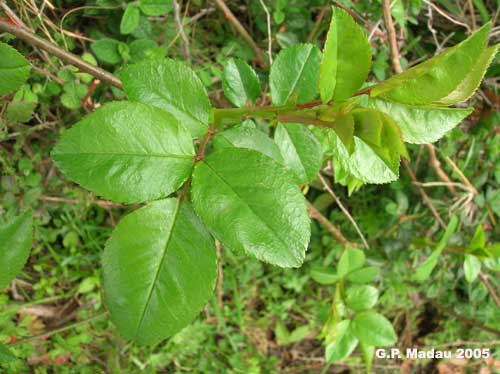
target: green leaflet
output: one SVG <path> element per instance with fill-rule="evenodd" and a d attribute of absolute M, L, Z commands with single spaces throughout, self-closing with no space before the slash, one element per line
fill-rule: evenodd
<path fill-rule="evenodd" d="M 280 150 L 276 144 L 264 132 L 246 125 L 241 125 L 219 133 L 213 138 L 213 145 L 215 150 L 230 147 L 253 149 L 270 157 L 282 165 L 284 162 Z"/>
<path fill-rule="evenodd" d="M 255 72 L 245 61 L 238 59 L 231 59 L 225 64 L 222 79 L 222 84 L 225 95 L 230 102 L 237 107 L 242 107 L 248 104 L 254 104 L 256 99 L 260 96 L 261 89 L 259 80 Z"/>
<path fill-rule="evenodd" d="M 481 270 L 481 262 L 476 256 L 468 254 L 466 254 L 465 257 L 464 266 L 463 264 L 464 269 L 464 273 L 467 283 L 471 283 L 476 279 L 479 274 Z"/>
<path fill-rule="evenodd" d="M 106 64 L 115 65 L 121 62 L 122 58 L 118 50 L 120 42 L 114 39 L 107 38 L 103 38 L 92 43 L 90 48 L 97 58 L 97 59 Z"/>
<path fill-rule="evenodd" d="M 194 148 L 188 131 L 170 114 L 162 110 L 145 104 L 130 102 L 115 102 L 105 105 L 83 119 L 64 134 L 52 152 L 52 157 L 60 170 L 70 179 L 97 194 L 111 200 L 128 203 L 147 201 L 165 197 L 177 190 L 190 175 L 194 162 Z"/>
<path fill-rule="evenodd" d="M 354 334 L 351 321 L 349 320 L 343 320 L 333 325 L 326 333 L 325 344 L 326 342 L 325 355 L 327 362 L 334 362 L 341 361 L 348 357 L 356 347 L 358 343 L 358 340 Z"/>
<path fill-rule="evenodd" d="M 6 94 L 19 88 L 25 83 L 29 75 L 30 69 L 30 65 L 26 59 L 16 50 L 7 44 L 0 42 L 0 65 L 0 95 Z"/>
<path fill-rule="evenodd" d="M 16 358 L 10 351 L 9 349 L 2 344 L 0 342 L 0 364 L 2 363 L 6 363 L 14 361 Z"/>
<path fill-rule="evenodd" d="M 344 180 L 352 175 L 356 180 L 365 183 L 386 183 L 396 180 L 399 175 L 400 156 L 408 158 L 407 151 L 401 137 L 400 130 L 393 120 L 385 114 L 379 111 L 368 109 L 356 109 L 346 116 L 352 116 L 354 123 L 354 144 L 352 154 L 333 131 L 330 135 L 333 151 L 334 167 L 340 172 L 336 178 Z"/>
<path fill-rule="evenodd" d="M 207 131 L 211 107 L 205 88 L 195 72 L 181 62 L 166 59 L 164 60 L 150 60 L 127 66 L 120 73 L 124 90 L 131 101 L 136 101 L 152 105 L 161 108 L 174 115 L 182 124 L 186 126 L 194 137 L 201 137 Z"/>
<path fill-rule="evenodd" d="M 358 269 L 362 267 L 366 259 L 364 252 L 361 250 L 353 248 L 347 248 L 342 255 L 340 259 L 338 264 L 337 271 L 339 276 L 343 277 L 349 273 Z"/>
<path fill-rule="evenodd" d="M 269 79 L 270 91 L 273 104 L 278 105 L 283 105 L 291 101 L 301 103 L 313 100 L 317 95 L 318 70 L 321 58 L 321 53 L 316 46 L 309 44 L 299 44 L 287 48 L 281 51 L 271 67 Z"/>
<path fill-rule="evenodd" d="M 356 23 L 349 14 L 340 8 L 334 6 L 331 22 L 324 49 L 320 69 L 319 88 L 322 101 L 326 103 L 333 99 L 335 101 L 346 99 L 353 95 L 362 85 L 368 76 L 371 65 L 371 49 L 365 33 Z"/>
<path fill-rule="evenodd" d="M 321 145 L 315 136 L 305 125 L 294 123 L 289 123 L 283 124 L 279 123 L 274 134 L 274 140 L 280 149 L 285 165 L 294 173 L 297 184 L 304 184 L 309 182 L 315 178 L 320 171 L 323 161 L 323 155 Z"/>
<path fill-rule="evenodd" d="M 284 168 L 269 157 L 252 150 L 237 148 L 226 148 L 212 154 L 196 165 L 192 181 L 192 197 L 194 209 L 217 238 L 225 245 L 234 250 L 242 250 L 265 262 L 282 267 L 299 267 L 303 262 L 310 236 L 310 223 L 304 198 L 301 192 Z"/>
<path fill-rule="evenodd" d="M 378 299 L 378 291 L 375 287 L 368 285 L 363 285 L 361 286 L 354 286 L 349 288 L 346 293 L 346 303 L 349 308 L 356 312 L 361 312 L 367 310 L 371 308 L 377 303 Z"/>
<path fill-rule="evenodd" d="M 0 226 L 0 290 L 6 287 L 13 278 L 21 271 L 29 256 L 32 245 L 33 233 L 32 223 L 33 219 L 31 211 L 27 211 L 20 215 Z"/>
<path fill-rule="evenodd" d="M 480 76 L 479 81 L 485 72 L 480 69 L 486 69 L 487 65 L 484 60 L 491 58 L 483 53 L 491 26 L 489 22 L 467 39 L 437 56 L 402 73 L 372 87 L 370 93 L 372 97 L 380 97 L 388 100 L 410 105 L 421 105 L 445 103 L 447 105 L 455 104 L 463 98 L 471 95 L 470 90 Z M 467 82 L 461 87 L 464 77 Z"/>
<path fill-rule="evenodd" d="M 496 45 L 486 49 L 481 55 L 474 67 L 460 83 L 455 90 L 437 102 L 443 105 L 452 105 L 467 100 L 476 90 L 479 86 L 490 64 L 500 48 L 500 44 Z"/>
<path fill-rule="evenodd" d="M 120 25 L 120 33 L 125 35 L 131 33 L 138 27 L 140 19 L 140 12 L 138 7 L 134 4 L 128 4 L 122 17 Z"/>
<path fill-rule="evenodd" d="M 424 263 L 417 268 L 414 276 L 415 280 L 421 282 L 427 280 L 430 276 L 434 268 L 437 264 L 440 255 L 443 250 L 458 226 L 459 221 L 456 216 L 452 216 L 444 233 L 439 242 L 434 250 Z"/>
<path fill-rule="evenodd" d="M 360 284 L 369 283 L 373 282 L 375 279 L 379 274 L 379 270 L 377 267 L 369 266 L 370 267 L 365 267 L 351 272 L 347 274 L 346 279 L 351 282 Z"/>
<path fill-rule="evenodd" d="M 367 107 L 379 110 L 392 118 L 399 126 L 403 140 L 408 143 L 421 144 L 426 144 L 435 142 L 456 126 L 474 110 L 472 108 L 462 109 L 433 107 L 427 106 L 413 106 L 377 99 L 369 99 L 365 105 Z"/>
<path fill-rule="evenodd" d="M 190 323 L 206 303 L 212 294 L 217 276 L 216 254 L 213 240 L 188 203 L 173 198 L 154 202 L 125 216 L 116 227 L 106 246 L 103 257 L 103 271 L 105 303 L 111 314 L 111 318 L 125 338 L 134 339 L 140 344 L 154 344 L 174 334 Z"/>
<path fill-rule="evenodd" d="M 172 10 L 173 8 L 172 4 L 172 0 L 139 0 L 139 6 L 141 10 L 145 15 L 150 16 L 161 16 L 166 14 Z"/>
<path fill-rule="evenodd" d="M 391 324 L 384 316 L 373 311 L 366 311 L 356 315 L 356 316 L 352 322 L 354 334 L 358 338 L 360 342 L 370 346 L 382 347 L 387 346 L 391 346 L 395 344 L 397 337 Z"/>
<path fill-rule="evenodd" d="M 321 268 L 313 268 L 311 271 L 311 275 L 312 279 L 319 283 L 324 285 L 328 285 L 333 284 L 339 281 L 342 277 L 336 274 L 333 270 Z"/>

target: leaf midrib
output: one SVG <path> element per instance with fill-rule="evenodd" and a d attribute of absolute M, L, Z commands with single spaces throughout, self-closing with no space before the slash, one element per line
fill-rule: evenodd
<path fill-rule="evenodd" d="M 77 152 L 73 153 L 65 152 L 64 153 L 54 154 L 55 156 L 68 155 L 76 155 L 74 156 L 82 155 L 91 156 L 108 155 L 121 156 L 144 157 L 168 158 L 183 159 L 193 159 L 193 156 L 189 155 L 166 154 L 154 153 L 150 153 L 146 154 L 142 153 L 129 153 L 107 152 Z"/>
<path fill-rule="evenodd" d="M 145 303 L 138 322 L 136 330 L 135 339 L 137 339 L 137 336 L 141 330 L 141 327 L 143 323 L 146 311 L 151 300 L 153 291 L 155 287 L 163 267 L 166 254 L 170 243 L 173 236 L 172 234 L 174 230 L 180 209 L 181 202 L 177 200 L 176 206 L 171 225 L 168 232 L 168 237 L 165 244 L 157 270 L 155 274 L 147 295 Z"/>
<path fill-rule="evenodd" d="M 253 208 L 245 201 L 243 197 L 238 194 L 238 193 L 229 182 L 224 179 L 218 172 L 205 161 L 204 164 L 208 166 L 212 171 L 222 182 L 228 186 L 231 190 L 249 209 L 253 215 L 263 222 L 266 227 L 273 233 L 274 233 L 284 247 L 284 248 L 288 248 L 289 246 L 281 237 L 263 218 L 259 216 Z"/>

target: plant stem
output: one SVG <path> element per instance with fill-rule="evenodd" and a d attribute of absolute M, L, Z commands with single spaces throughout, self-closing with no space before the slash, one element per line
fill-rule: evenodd
<path fill-rule="evenodd" d="M 109 312 L 105 311 L 83 320 L 73 323 L 64 326 L 56 329 L 39 334 L 29 337 L 18 340 L 12 343 L 8 344 L 9 347 L 12 347 L 27 343 L 48 337 L 74 328 L 80 326 L 84 325 L 100 318 L 108 314 Z"/>
<path fill-rule="evenodd" d="M 31 45 L 46 51 L 59 58 L 79 68 L 81 71 L 89 73 L 98 79 L 120 89 L 123 87 L 120 80 L 112 74 L 98 67 L 92 65 L 86 62 L 79 57 L 71 53 L 66 51 L 58 46 L 43 39 L 24 28 L 5 21 L 0 20 L 0 30 L 10 33 L 18 38 L 27 42 Z"/>

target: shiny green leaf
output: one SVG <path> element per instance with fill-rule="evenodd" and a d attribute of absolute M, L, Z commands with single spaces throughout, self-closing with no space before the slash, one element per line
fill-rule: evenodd
<path fill-rule="evenodd" d="M 32 223 L 33 219 L 31 211 L 27 211 L 20 215 L 0 226 L 0 290 L 6 287 L 22 269 L 28 259 L 32 245 L 33 235 Z"/>
<path fill-rule="evenodd" d="M 193 70 L 182 63 L 174 60 L 167 59 L 162 61 L 156 60 L 144 61 L 140 63 L 127 66 L 120 73 L 124 90 L 130 100 L 149 104 L 161 108 L 174 115 L 183 125 L 187 127 L 194 137 L 200 137 L 207 131 L 211 108 L 210 102 L 203 84 Z"/>
<path fill-rule="evenodd" d="M 145 104 L 130 102 L 115 102 L 103 106 L 66 131 L 52 152 L 52 157 L 59 169 L 70 179 L 97 194 L 111 200 L 129 203 L 152 200 L 167 196 L 179 188 L 191 173 L 194 161 L 194 149 L 190 135 L 180 122 L 167 112 Z"/>
<path fill-rule="evenodd" d="M 254 104 L 256 99 L 260 96 L 261 89 L 259 80 L 255 72 L 245 61 L 238 59 L 231 59 L 225 64 L 222 79 L 222 84 L 225 96 L 232 104 L 238 107 L 242 107 L 249 104 Z"/>
<path fill-rule="evenodd" d="M 325 103 L 333 99 L 335 101 L 346 99 L 353 95 L 362 85 L 368 76 L 371 65 L 371 49 L 365 32 L 361 29 L 347 12 L 338 7 L 334 7 L 331 24 L 327 36 L 320 68 L 319 88 L 322 101 Z"/>
<path fill-rule="evenodd" d="M 213 138 L 213 145 L 215 150 L 230 147 L 253 149 L 270 157 L 283 165 L 283 159 L 279 149 L 275 142 L 270 138 L 264 132 L 252 127 L 241 125 L 219 133 Z"/>
<path fill-rule="evenodd" d="M 106 245 L 103 257 L 103 271 L 105 304 L 110 312 L 112 320 L 125 338 L 136 340 L 140 344 L 154 344 L 176 333 L 191 322 L 207 302 L 212 294 L 217 276 L 217 264 L 214 241 L 187 202 L 181 203 L 174 198 L 154 202 L 125 216 L 117 226 Z"/>
<path fill-rule="evenodd" d="M 356 316 L 352 322 L 354 334 L 359 340 L 361 342 L 367 345 L 378 347 L 391 346 L 396 343 L 397 338 L 392 325 L 384 316 L 373 311 L 366 311 L 356 315 Z"/>
<path fill-rule="evenodd" d="M 472 96 L 479 86 L 490 64 L 500 48 L 500 44 L 487 48 L 481 55 L 472 69 L 458 85 L 454 90 L 445 97 L 439 100 L 438 103 L 444 105 L 451 105 L 465 101 Z"/>
<path fill-rule="evenodd" d="M 421 144 L 426 144 L 435 142 L 456 126 L 474 110 L 471 108 L 463 109 L 443 108 L 420 106 L 411 106 L 383 100 L 375 99 L 370 99 L 367 104 L 368 107 L 379 110 L 392 118 L 399 126 L 403 140 L 408 143 Z"/>
<path fill-rule="evenodd" d="M 464 87 L 464 92 L 456 91 L 463 80 L 475 81 L 480 74 L 482 78 L 483 72 L 477 72 L 473 74 L 474 78 L 467 79 L 476 66 L 484 66 L 482 59 L 484 50 L 492 23 L 488 23 L 467 39 L 437 56 L 387 80 L 371 88 L 370 93 L 372 97 L 379 97 L 395 102 L 412 105 L 439 104 L 442 99 L 448 105 L 456 103 L 455 99 L 459 99 L 465 95 L 469 88 Z M 453 95 L 447 98 L 449 94 Z"/>
<path fill-rule="evenodd" d="M 197 213 L 218 239 L 226 246 L 234 250 L 241 250 L 253 255 L 263 261 L 282 267 L 297 267 L 302 264 L 310 237 L 310 223 L 304 197 L 285 169 L 269 157 L 252 150 L 237 148 L 227 148 L 214 153 L 196 165 L 192 182 L 192 193 L 193 205 Z"/>
<path fill-rule="evenodd" d="M 317 96 L 318 86 L 318 73 L 321 57 L 321 53 L 316 46 L 309 44 L 301 44 L 292 46 L 281 51 L 271 67 L 269 79 L 270 91 L 272 100 L 275 105 L 283 105 L 291 101 L 302 103 L 312 100 Z"/>
<path fill-rule="evenodd" d="M 367 285 L 361 286 L 353 286 L 349 288 L 346 293 L 346 303 L 349 308 L 356 312 L 361 312 L 369 309 L 373 307 L 376 303 L 378 299 L 378 291 L 375 287 Z"/>
<path fill-rule="evenodd" d="M 16 50 L 7 44 L 0 42 L 0 95 L 6 94 L 19 88 L 25 83 L 29 75 L 30 69 L 30 65 L 26 59 Z"/>
<path fill-rule="evenodd" d="M 333 325 L 326 333 L 326 337 L 325 341 L 326 345 L 325 352 L 325 357 L 327 362 L 336 362 L 341 361 L 348 357 L 356 347 L 358 343 L 358 340 L 354 334 L 352 328 L 352 324 L 350 320 L 343 320 Z"/>
<path fill-rule="evenodd" d="M 316 177 L 321 168 L 323 160 L 323 154 L 321 145 L 315 136 L 305 125 L 294 123 L 289 123 L 283 124 L 279 123 L 275 131 L 274 139 L 280 150 L 285 164 L 295 175 L 297 183 L 302 184 L 308 183 Z"/>

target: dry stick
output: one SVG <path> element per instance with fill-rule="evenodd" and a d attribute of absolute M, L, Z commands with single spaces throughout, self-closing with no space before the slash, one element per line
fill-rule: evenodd
<path fill-rule="evenodd" d="M 189 40 L 185 34 L 180 15 L 180 6 L 177 1 L 178 0 L 173 0 L 173 7 L 175 23 L 181 38 L 183 42 L 183 50 L 185 59 L 189 62 L 191 62 L 191 58 L 189 45 Z"/>
<path fill-rule="evenodd" d="M 105 311 L 83 320 L 73 323 L 67 325 L 56 329 L 39 334 L 26 338 L 20 339 L 12 343 L 8 344 L 9 347 L 12 347 L 27 343 L 38 340 L 47 338 L 53 335 L 72 329 L 79 326 L 87 324 L 100 318 L 108 314 L 109 312 Z"/>
<path fill-rule="evenodd" d="M 388 39 L 391 52 L 391 59 L 394 71 L 399 74 L 403 72 L 400 62 L 399 48 L 398 47 L 394 25 L 391 14 L 390 5 L 389 0 L 382 0 L 384 20 L 386 26 Z M 417 188 L 424 202 L 429 208 L 437 221 L 442 228 L 445 229 L 446 225 L 434 206 L 424 189 L 418 184 L 418 181 L 414 173 L 406 159 L 403 159 L 402 162 L 410 177 Z"/>
<path fill-rule="evenodd" d="M 487 289 L 494 301 L 496 305 L 500 308 L 500 298 L 497 294 L 495 290 L 490 283 L 488 277 L 488 275 L 482 272 L 480 272 L 479 277 L 480 275 L 480 279 L 483 283 Z"/>
<path fill-rule="evenodd" d="M 272 42 L 271 21 L 271 16 L 269 11 L 263 0 L 260 0 L 260 3 L 263 9 L 266 14 L 266 19 L 268 38 L 268 55 L 270 64 L 272 65 L 273 61 L 272 56 Z"/>
<path fill-rule="evenodd" d="M 349 212 L 344 206 L 340 200 L 334 192 L 330 187 L 327 182 L 321 174 L 318 175 L 318 176 L 323 185 L 324 189 L 333 197 L 335 201 L 342 211 L 347 217 L 354 227 L 356 231 L 360 237 L 366 249 L 370 249 L 370 248 L 364 236 L 356 222 L 352 216 Z"/>
<path fill-rule="evenodd" d="M 440 305 L 431 299 L 427 299 L 434 307 L 442 312 L 446 313 L 459 320 L 463 323 L 480 329 L 484 331 L 492 333 L 500 336 L 500 330 L 481 324 L 481 323 L 463 316 L 448 308 Z"/>
<path fill-rule="evenodd" d="M 244 27 L 234 15 L 223 0 L 214 0 L 217 5 L 222 11 L 227 20 L 234 26 L 237 31 L 242 37 L 250 46 L 254 51 L 257 57 L 257 61 L 261 67 L 266 68 L 268 65 L 265 59 L 262 51 Z"/>
<path fill-rule="evenodd" d="M 427 144 L 426 146 L 429 152 L 430 159 L 430 163 L 437 175 L 446 185 L 446 186 L 450 191 L 454 196 L 456 192 L 454 185 L 448 176 L 441 167 L 441 164 L 437 157 L 434 145 L 430 144 Z"/>
<path fill-rule="evenodd" d="M 10 33 L 20 39 L 25 41 L 34 46 L 40 48 L 65 61 L 77 67 L 82 71 L 90 74 L 102 81 L 120 89 L 123 87 L 120 80 L 112 74 L 98 67 L 92 65 L 84 61 L 79 57 L 62 49 L 62 48 L 45 40 L 25 29 L 14 25 L 5 21 L 0 21 L 0 30 Z"/>
<path fill-rule="evenodd" d="M 345 238 L 339 228 L 333 225 L 325 216 L 320 213 L 318 209 L 313 206 L 307 199 L 306 202 L 310 217 L 318 221 L 322 225 L 341 243 L 344 248 L 350 247 L 350 242 Z"/>
<path fill-rule="evenodd" d="M 0 0 L 0 6 L 3 10 L 4 12 L 9 18 L 20 26 L 22 27 L 26 27 L 26 26 L 23 22 L 10 8 L 3 0 Z"/>
<path fill-rule="evenodd" d="M 330 8 L 330 4 L 326 4 L 321 10 L 317 17 L 317 18 L 314 25 L 309 34 L 307 37 L 307 41 L 308 43 L 312 42 L 321 25 L 322 22 L 325 17 L 327 12 Z"/>

